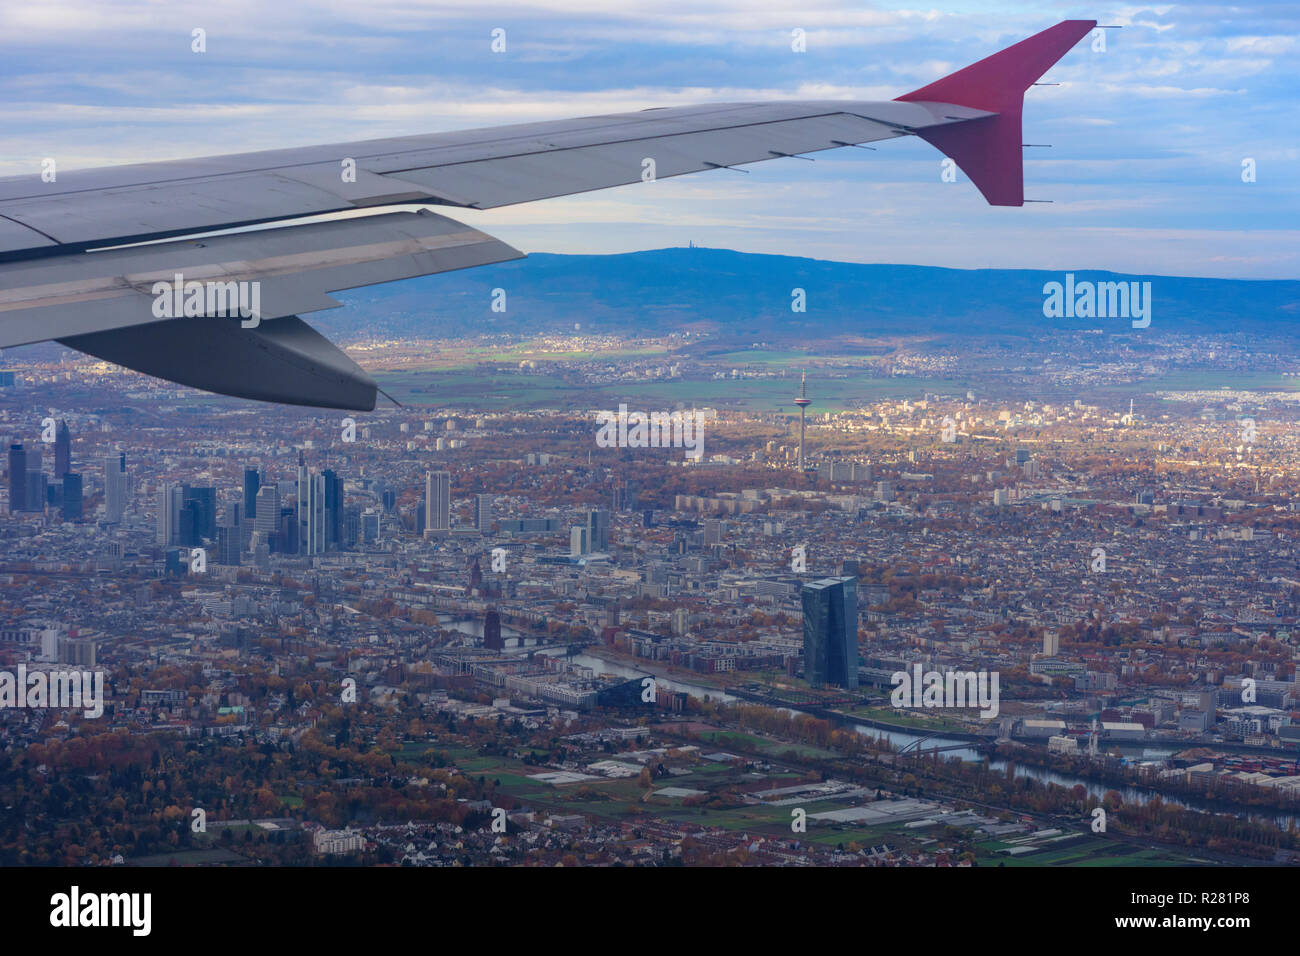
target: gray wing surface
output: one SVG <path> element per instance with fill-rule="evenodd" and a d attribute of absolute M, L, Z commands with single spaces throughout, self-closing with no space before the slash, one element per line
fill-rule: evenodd
<path fill-rule="evenodd" d="M 483 209 L 641 182 L 651 158 L 656 179 L 907 135 L 912 131 L 992 115 L 983 111 L 944 104 L 824 101 L 684 107 L 474 130 L 58 173 L 55 183 L 44 183 L 38 174 L 0 179 L 0 255 L 141 240 L 357 208 L 416 202 Z M 355 162 L 355 182 L 346 181 L 341 173 L 346 160 Z"/>
<path fill-rule="evenodd" d="M 1095 20 L 1067 20 L 892 102 L 798 101 L 680 107 L 510 126 L 64 172 L 48 183 L 38 174 L 0 179 L 0 347 L 52 339 L 140 371 L 220 393 L 285 403 L 370 410 L 378 388 L 359 367 L 296 316 L 337 305 L 329 292 L 516 258 L 522 254 L 495 239 L 432 212 L 395 212 L 404 206 L 484 209 L 916 134 L 954 159 L 992 205 L 1023 205 L 1021 110 L 1025 91 L 1094 27 Z M 158 289 L 208 286 L 207 308 L 179 317 L 158 315 Z M 261 295 L 256 323 L 230 317 L 215 291 L 255 284 Z M 308 223 L 303 218 L 359 210 L 375 215 Z"/>
<path fill-rule="evenodd" d="M 484 209 L 908 135 L 921 129 L 992 115 L 972 108 L 926 103 L 851 103 L 826 101 L 686 107 L 494 128 L 65 172 L 46 183 L 37 175 L 0 179 L 0 347 L 55 339 L 71 347 L 152 375 L 223 394 L 295 404 L 370 410 L 378 387 L 351 359 L 300 320 L 297 315 L 337 306 L 333 291 L 519 258 L 522 254 L 494 238 L 430 211 L 427 206 Z M 261 304 L 255 324 L 221 311 L 159 317 L 157 289 L 257 282 Z M 372 214 L 302 224 L 294 219 L 359 210 Z"/>

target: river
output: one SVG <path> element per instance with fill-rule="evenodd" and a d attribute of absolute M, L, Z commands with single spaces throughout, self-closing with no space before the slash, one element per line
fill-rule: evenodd
<path fill-rule="evenodd" d="M 1081 777 L 1013 761 L 1015 778 L 1029 778 L 1070 788 L 1081 784 L 1091 794 L 1100 798 L 1108 791 L 1114 790 L 1122 796 L 1126 804 L 1145 805 L 1158 792 L 1131 786 L 1111 786 Z M 658 685 L 676 691 L 683 691 L 698 699 L 727 702 L 739 702 L 738 698 L 715 689 L 659 676 L 618 663 L 580 653 L 572 658 L 575 663 L 602 673 L 610 673 L 630 679 L 654 675 Z M 886 740 L 897 748 L 916 741 L 921 735 L 875 727 L 842 718 L 841 723 L 868 737 Z M 1247 817 L 1258 822 L 1269 822 L 1286 830 L 1295 818 L 1293 814 L 1267 810 L 1252 810 L 1244 812 Z M 1205 812 L 1226 812 L 1196 798 L 1158 793 L 1163 802 Z M 956 757 L 969 762 L 979 762 L 986 758 L 970 746 L 943 753 L 944 758 Z M 958 746 L 969 741 L 937 736 L 926 738 L 926 745 L 936 747 Z M 1009 763 L 1005 759 L 991 759 L 989 769 L 1005 771 Z M 1147 752 L 1152 759 L 1167 755 L 1166 751 Z M 780 708 L 793 714 L 804 713 L 790 708 Z"/>
<path fill-rule="evenodd" d="M 482 639 L 484 631 L 484 623 L 481 617 L 466 618 L 444 613 L 438 613 L 437 618 L 440 627 L 449 630 L 454 630 L 466 635 Z M 503 624 L 501 630 L 505 651 L 520 651 L 529 646 L 536 646 L 539 640 L 535 637 L 524 637 L 519 630 Z"/>

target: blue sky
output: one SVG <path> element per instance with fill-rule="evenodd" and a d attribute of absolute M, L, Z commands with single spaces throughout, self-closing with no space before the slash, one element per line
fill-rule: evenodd
<path fill-rule="evenodd" d="M 144 0 L 0 0 L 0 175 L 31 173 L 49 156 L 63 169 L 455 129 L 709 101 L 780 99 L 891 99 L 1068 17 L 1121 25 L 1099 53 L 1085 39 L 1045 78 L 1063 85 L 1031 89 L 1025 109 L 1026 142 L 1053 144 L 1027 153 L 1026 196 L 1055 201 L 1016 209 L 988 207 L 965 177 L 943 184 L 938 152 L 910 138 L 865 149 L 820 153 L 814 163 L 787 159 L 751 166 L 749 176 L 725 170 L 457 217 L 530 252 L 615 252 L 687 244 L 865 262 L 897 262 L 972 268 L 1110 269 L 1121 272 L 1260 278 L 1300 278 L 1300 119 L 1297 114 L 1300 3 L 1081 4 L 960 1 L 927 7 L 820 0 L 794 5 L 755 0 L 614 5 L 604 0 L 539 0 L 515 4 L 331 0 L 192 3 Z M 807 53 L 792 53 L 789 34 L 796 26 L 807 32 Z M 506 29 L 507 53 L 491 53 L 490 32 Z M 207 31 L 207 53 L 189 50 L 195 26 Z M 1258 181 L 1242 183 L 1241 163 L 1254 158 Z"/>

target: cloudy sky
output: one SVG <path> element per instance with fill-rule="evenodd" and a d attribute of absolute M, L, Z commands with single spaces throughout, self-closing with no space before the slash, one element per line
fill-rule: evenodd
<path fill-rule="evenodd" d="M 1025 140 L 1053 147 L 1027 151 L 1026 197 L 1054 200 L 1017 209 L 988 207 L 968 180 L 941 182 L 939 153 L 911 138 L 880 144 L 877 152 L 848 149 L 750 166 L 750 176 L 725 170 L 490 211 L 453 214 L 528 252 L 616 252 L 687 244 L 865 262 L 913 263 L 959 267 L 1105 268 L 1121 272 L 1259 278 L 1300 277 L 1299 3 L 1259 0 L 1243 6 L 1208 2 L 1131 5 L 967 0 L 914 8 L 901 3 L 743 0 L 626 4 L 597 0 L 537 0 L 508 4 L 406 0 L 299 0 L 192 3 L 171 0 L 0 0 L 0 175 L 31 173 L 49 156 L 63 169 L 429 132 L 710 101 L 781 99 L 892 99 L 1067 17 L 1123 26 L 1107 33 L 1104 52 L 1085 39 L 1044 78 L 1062 85 L 1033 88 L 1026 97 Z M 492 29 L 506 30 L 506 53 L 490 51 Z M 191 52 L 193 29 L 206 30 L 207 52 Z M 807 53 L 790 50 L 794 28 L 806 31 Z M 1242 161 L 1254 159 L 1257 182 L 1242 182 Z"/>

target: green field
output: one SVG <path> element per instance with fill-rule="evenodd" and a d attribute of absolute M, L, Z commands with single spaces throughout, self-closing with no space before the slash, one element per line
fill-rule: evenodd
<path fill-rule="evenodd" d="M 1115 840 L 1093 839 L 1086 837 L 1055 849 L 1045 849 L 1013 858 L 996 850 L 1012 845 L 996 840 L 976 844 L 976 857 L 980 866 L 1033 867 L 1073 866 L 1088 867 L 1150 867 L 1185 866 L 1193 861 L 1187 856 L 1174 851 L 1142 849 Z"/>
<path fill-rule="evenodd" d="M 512 797 L 518 804 L 542 812 L 583 814 L 608 823 L 623 822 L 642 814 L 674 823 L 713 827 L 776 838 L 790 838 L 791 806 L 744 805 L 724 809 L 685 805 L 686 798 L 658 796 L 656 792 L 666 787 L 686 788 L 713 793 L 730 784 L 757 779 L 732 764 L 701 761 L 688 767 L 689 773 L 654 780 L 654 789 L 648 795 L 637 778 L 597 779 L 556 786 L 528 778 L 546 770 L 508 757 L 478 755 L 464 748 L 445 748 L 409 742 L 394 754 L 418 758 L 427 750 L 447 750 L 463 773 L 497 783 L 497 792 Z M 1174 849 L 1150 849 L 1082 833 L 1076 838 L 1015 857 L 997 851 L 1016 845 L 1013 838 L 991 838 L 966 830 L 980 867 L 1039 867 L 1184 866 L 1204 862 Z M 906 821 L 869 825 L 809 820 L 807 832 L 796 836 L 802 842 L 833 847 L 839 845 L 877 846 L 883 843 L 901 850 L 932 847 L 931 838 L 939 836 L 938 828 L 908 828 Z M 718 730 L 700 734 L 700 747 L 743 750 L 778 756 L 791 748 L 810 756 L 832 756 L 827 751 L 738 731 Z M 801 805 L 811 815 L 855 805 L 855 800 L 809 800 Z M 786 785 L 798 775 L 790 771 L 768 775 L 771 788 Z M 209 841 L 217 842 L 210 828 Z M 893 712 L 882 712 L 887 720 Z"/>
<path fill-rule="evenodd" d="M 758 411 L 783 410 L 792 416 L 796 410 L 793 399 L 798 386 L 797 374 L 782 379 L 690 380 L 632 382 L 600 387 L 572 383 L 555 374 L 484 374 L 466 371 L 376 372 L 375 377 L 381 389 L 403 404 L 500 410 L 617 408 L 620 403 L 652 409 L 673 408 L 682 405 Z M 908 378 L 881 378 L 855 375 L 819 380 L 814 389 L 810 415 L 852 409 L 886 398 L 918 397 L 927 392 L 963 394 L 970 384 L 963 380 Z"/>
<path fill-rule="evenodd" d="M 930 731 L 971 733 L 970 726 L 956 721 L 949 721 L 939 717 L 920 717 L 906 714 L 892 708 L 872 707 L 857 707 L 841 711 L 847 714 L 897 726 L 909 727 L 917 730 Z"/>
<path fill-rule="evenodd" d="M 802 757 L 833 759 L 839 755 L 831 751 L 793 742 L 789 742 L 732 731 L 716 731 L 700 734 L 700 739 L 709 743 L 725 751 L 730 746 L 741 748 L 748 751 L 755 751 L 774 758 L 793 751 Z"/>
<path fill-rule="evenodd" d="M 1161 377 L 1144 380 L 1143 385 L 1144 390 L 1215 390 L 1223 388 L 1246 390 L 1291 392 L 1300 390 L 1300 378 L 1283 376 L 1277 373 L 1237 371 L 1233 370 L 1180 370 Z"/>
<path fill-rule="evenodd" d="M 884 355 L 873 353 L 853 353 L 829 354 L 805 352 L 794 350 L 747 350 L 702 356 L 703 361 L 721 366 L 741 367 L 746 366 L 765 366 L 769 365 L 797 367 L 814 363 L 842 364 L 857 363 L 878 363 L 884 359 Z"/>
<path fill-rule="evenodd" d="M 445 407 L 470 407 L 478 409 L 504 410 L 540 408 L 587 408 L 592 404 L 582 398 L 591 395 L 590 390 L 576 387 L 557 376 L 543 375 L 488 375 L 467 371 L 379 372 L 374 376 L 380 388 L 403 405 L 429 405 Z"/>

